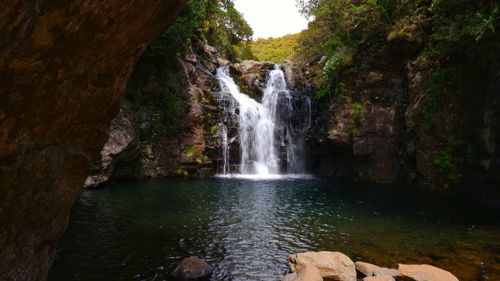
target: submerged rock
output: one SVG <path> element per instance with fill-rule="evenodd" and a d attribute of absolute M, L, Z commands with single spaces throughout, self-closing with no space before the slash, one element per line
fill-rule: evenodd
<path fill-rule="evenodd" d="M 316 267 L 309 264 L 305 264 L 295 273 L 289 274 L 283 277 L 281 281 L 322 281 L 323 279 L 320 272 Z"/>
<path fill-rule="evenodd" d="M 427 265 L 411 265 L 399 264 L 399 269 L 398 267 L 399 275 L 405 278 L 411 278 L 417 281 L 458 281 L 458 278 L 453 275 L 449 272 L 439 268 L 433 266 Z"/>
<path fill-rule="evenodd" d="M 339 252 L 321 251 L 323 252 L 309 252 L 293 254 L 288 257 L 289 264 L 293 272 L 297 272 L 306 265 L 313 265 L 319 270 L 322 277 L 324 278 L 342 281 L 356 281 L 356 274 L 355 265 L 349 257 Z"/>
<path fill-rule="evenodd" d="M 186 258 L 182 260 L 172 273 L 172 276 L 184 280 L 197 280 L 207 278 L 211 275 L 214 269 L 212 266 L 207 263 L 202 259 L 193 256 L 193 257 Z"/>

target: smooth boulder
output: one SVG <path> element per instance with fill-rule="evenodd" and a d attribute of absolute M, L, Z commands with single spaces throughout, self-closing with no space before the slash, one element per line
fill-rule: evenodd
<path fill-rule="evenodd" d="M 323 279 L 319 270 L 314 266 L 309 264 L 304 264 L 306 265 L 302 266 L 298 272 L 290 274 L 287 275 L 282 278 L 282 281 L 322 281 Z"/>
<path fill-rule="evenodd" d="M 195 280 L 207 278 L 212 274 L 214 268 L 203 260 L 197 257 L 190 257 L 182 260 L 172 273 L 172 276 L 184 280 Z"/>
<path fill-rule="evenodd" d="M 339 252 L 321 251 L 323 252 L 311 252 L 299 253 L 291 255 L 288 258 L 289 265 L 293 272 L 297 272 L 306 265 L 312 265 L 318 269 L 322 277 L 328 279 L 332 279 L 340 281 L 356 281 L 356 272 L 355 265 L 349 257 Z"/>
<path fill-rule="evenodd" d="M 386 275 L 394 277 L 399 275 L 399 271 L 395 269 L 385 268 L 379 268 L 375 270 L 373 275 L 376 276 L 382 276 Z"/>
<path fill-rule="evenodd" d="M 363 281 L 395 281 L 395 280 L 392 276 L 386 275 L 382 275 L 378 276 L 369 276 L 364 278 Z"/>
<path fill-rule="evenodd" d="M 371 276 L 375 275 L 374 272 L 379 269 L 380 269 L 380 267 L 376 265 L 364 262 L 357 261 L 356 263 L 355 261 L 355 267 L 357 271 L 365 275 L 366 276 Z"/>
<path fill-rule="evenodd" d="M 374 276 L 389 276 L 393 277 L 398 276 L 399 272 L 395 269 L 386 268 L 384 267 L 380 267 L 376 265 L 364 262 L 358 261 L 356 262 L 355 263 L 355 267 L 357 271 L 361 273 L 367 277 Z"/>
<path fill-rule="evenodd" d="M 458 281 L 458 278 L 453 275 L 449 272 L 439 268 L 429 265 L 411 265 L 399 264 L 398 272 L 400 276 L 408 278 L 412 278 L 417 281 Z"/>

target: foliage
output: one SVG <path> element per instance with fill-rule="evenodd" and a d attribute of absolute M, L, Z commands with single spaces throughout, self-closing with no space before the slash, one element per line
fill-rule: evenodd
<path fill-rule="evenodd" d="M 240 55 L 238 46 L 244 42 L 248 42 L 252 39 L 253 32 L 251 28 L 234 6 L 233 0 L 190 0 L 182 13 L 177 19 L 144 53 L 143 59 L 156 63 L 165 64 L 178 53 L 182 53 L 186 51 L 191 39 L 196 35 L 205 38 L 209 44 L 217 48 L 230 59 L 236 59 Z"/>
<path fill-rule="evenodd" d="M 202 35 L 207 39 L 209 44 L 218 48 L 220 52 L 226 55 L 230 60 L 234 61 L 239 60 L 241 54 L 240 50 L 242 43 L 251 41 L 253 33 L 251 28 L 234 6 L 233 0 L 220 0 L 216 1 L 210 0 L 205 0 L 208 4 L 208 17 L 203 23 Z M 191 0 L 191 2 L 196 2 L 196 0 Z"/>
<path fill-rule="evenodd" d="M 196 156 L 197 152 L 195 147 L 191 146 L 189 147 L 187 147 L 185 151 L 186 151 L 186 156 L 188 157 L 192 157 Z"/>
<path fill-rule="evenodd" d="M 363 110 L 364 106 L 362 103 L 358 102 L 356 102 L 355 104 L 354 102 L 353 108 L 355 112 L 359 114 Z"/>
<path fill-rule="evenodd" d="M 441 151 L 437 153 L 432 162 L 433 164 L 438 170 L 441 173 L 446 177 L 446 180 L 454 183 L 458 181 L 460 179 L 460 175 L 454 170 L 456 170 L 454 161 L 452 156 L 450 152 L 448 151 Z"/>
<path fill-rule="evenodd" d="M 437 58 L 443 58 L 471 47 L 481 41 L 487 40 L 494 36 L 496 29 L 495 27 L 499 25 L 500 19 L 500 4 L 487 1 L 478 1 L 474 4 L 469 1 L 464 1 L 436 0 L 431 7 L 436 16 L 435 28 L 431 36 L 432 41 L 436 54 L 441 55 Z"/>
<path fill-rule="evenodd" d="M 319 62 L 322 65 L 323 75 L 326 79 L 317 81 L 317 87 L 322 87 L 326 84 L 334 84 L 338 73 L 340 73 L 350 65 L 361 43 L 374 36 L 380 35 L 381 22 L 383 17 L 383 8 L 377 5 L 377 1 L 373 0 L 361 0 L 357 1 L 349 0 L 337 0 L 303 1 L 297 0 L 299 8 L 303 13 L 310 15 L 314 19 L 309 24 L 309 28 L 301 33 L 299 40 L 299 45 L 297 53 L 297 60 L 305 62 L 314 61 L 320 58 Z"/>
<path fill-rule="evenodd" d="M 453 73 L 450 69 L 444 68 L 438 68 L 433 71 L 432 76 L 429 87 L 429 92 L 424 104 L 423 109 L 423 115 L 424 121 L 422 125 L 426 126 L 428 128 L 432 125 L 435 120 L 435 116 L 439 109 L 440 104 L 442 104 L 444 99 L 446 98 L 449 93 L 449 89 L 450 85 L 448 85 L 453 79 Z"/>
<path fill-rule="evenodd" d="M 473 48 L 480 41 L 494 41 L 499 39 L 494 35 L 500 24 L 500 3 L 488 0 L 436 0 L 432 1 L 420 0 L 409 1 L 391 0 L 297 0 L 297 6 L 304 15 L 313 19 L 310 23 L 308 29 L 302 33 L 299 39 L 298 58 L 307 61 L 315 57 L 322 57 L 323 71 L 331 78 L 344 70 L 350 63 L 360 49 L 361 45 L 371 43 L 377 50 L 377 44 L 384 44 L 386 36 L 390 30 L 397 30 L 403 32 L 413 24 L 422 24 L 426 17 L 432 19 L 432 29 L 428 30 L 430 34 L 429 56 L 424 59 L 431 59 L 435 62 L 442 62 L 457 53 L 467 50 L 471 53 L 480 51 Z M 363 50 L 368 49 L 364 45 Z"/>
<path fill-rule="evenodd" d="M 309 18 L 313 17 L 313 10 L 321 4 L 322 0 L 296 0 L 296 5 L 300 13 L 307 18 Z"/>
<path fill-rule="evenodd" d="M 354 120 L 355 124 L 359 127 L 361 124 L 361 113 L 364 108 L 364 105 L 360 102 L 355 102 L 353 105 L 354 114 L 353 115 Z"/>
<path fill-rule="evenodd" d="M 331 94 L 331 88 L 330 84 L 327 84 L 317 90 L 316 93 L 315 97 L 318 101 L 326 96 Z"/>
<path fill-rule="evenodd" d="M 433 160 L 433 163 L 438 170 L 442 172 L 448 172 L 452 170 L 453 166 L 451 154 L 447 151 L 440 151 Z"/>
<path fill-rule="evenodd" d="M 264 61 L 269 61 L 277 63 L 280 63 L 284 61 L 289 60 L 295 57 L 298 46 L 298 40 L 301 34 L 291 34 L 281 37 L 277 38 L 257 39 L 251 43 L 251 49 L 253 54 L 257 60 Z"/>

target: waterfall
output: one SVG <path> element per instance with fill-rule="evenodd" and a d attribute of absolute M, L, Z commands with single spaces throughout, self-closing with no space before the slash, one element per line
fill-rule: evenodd
<path fill-rule="evenodd" d="M 244 175 L 257 175 L 261 176 L 276 175 L 282 172 L 297 174 L 305 173 L 305 135 L 311 124 L 311 102 L 309 98 L 305 97 L 297 102 L 287 88 L 283 72 L 277 64 L 274 69 L 270 71 L 261 103 L 242 93 L 230 75 L 228 67 L 222 67 L 217 70 L 217 75 L 221 88 L 219 95 L 219 100 L 222 112 L 222 121 L 219 129 L 224 163 L 221 171 L 225 174 L 229 174 L 229 153 L 231 141 L 228 141 L 228 130 L 226 124 L 233 124 L 237 126 L 240 148 L 240 173 Z M 283 150 L 287 157 L 280 157 Z M 294 114 L 295 109 L 299 109 L 298 113 Z"/>

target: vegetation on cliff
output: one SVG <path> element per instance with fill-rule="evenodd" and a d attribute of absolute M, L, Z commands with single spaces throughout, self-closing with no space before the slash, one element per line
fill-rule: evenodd
<path fill-rule="evenodd" d="M 195 35 L 207 40 L 208 44 L 215 47 L 224 55 L 229 59 L 234 61 L 239 59 L 243 55 L 249 52 L 247 45 L 251 40 L 253 33 L 251 28 L 234 6 L 233 0 L 190 0 L 183 12 L 173 25 L 168 28 L 144 53 L 143 58 L 150 61 L 164 63 L 170 60 L 179 53 L 184 53 L 190 45 L 190 41 Z"/>
<path fill-rule="evenodd" d="M 129 83 L 128 98 L 133 105 L 133 109 L 137 112 L 148 112 L 148 122 L 141 122 L 139 126 L 141 130 L 141 142 L 143 147 L 154 139 L 158 139 L 178 134 L 181 126 L 181 120 L 187 115 L 189 96 L 186 92 L 186 85 L 181 85 L 179 75 L 183 75 L 184 71 L 179 63 L 179 59 L 186 61 L 186 56 L 191 56 L 195 61 L 198 54 L 208 60 L 210 56 L 214 56 L 216 52 L 227 59 L 233 61 L 238 61 L 241 57 L 250 52 L 249 46 L 253 33 L 251 28 L 239 12 L 235 9 L 233 0 L 190 0 L 181 14 L 171 26 L 161 34 L 159 38 L 146 49 Z M 155 78 L 157 87 L 163 88 L 148 93 L 142 87 L 147 87 L 144 82 L 149 80 Z"/>
<path fill-rule="evenodd" d="M 387 41 L 397 44 L 414 43 L 403 50 L 409 52 L 401 55 L 415 55 L 425 46 L 428 51 L 422 59 L 436 64 L 443 65 L 454 57 L 465 55 L 472 57 L 484 55 L 485 49 L 480 47 L 488 47 L 487 53 L 494 54 L 498 49 L 498 33 L 495 32 L 500 24 L 500 4 L 489 0 L 472 1 L 464 0 L 428 0 L 408 1 L 386 0 L 313 0 L 309 1 L 297 0 L 300 11 L 306 16 L 314 19 L 310 24 L 308 29 L 301 34 L 299 41 L 299 58 L 306 60 L 318 56 L 322 57 L 321 62 L 325 74 L 330 78 L 340 73 L 351 63 L 353 58 L 361 49 L 374 51 Z"/>
<path fill-rule="evenodd" d="M 282 37 L 276 38 L 270 38 L 264 39 L 260 38 L 252 42 L 251 43 L 251 48 L 252 54 L 254 58 L 260 61 L 269 61 L 279 63 L 292 59 L 296 56 L 296 52 L 298 47 L 298 40 L 300 36 L 300 32 L 296 34 L 292 34 L 286 35 Z"/>
<path fill-rule="evenodd" d="M 348 103 L 344 108 L 353 112 L 349 133 L 351 141 L 360 143 L 354 145 L 360 154 L 364 146 L 363 133 L 369 125 L 369 116 L 375 109 L 385 111 L 400 130 L 391 132 L 392 144 L 388 144 L 387 153 L 399 146 L 398 154 L 388 157 L 398 159 L 390 170 L 396 171 L 398 165 L 411 180 L 421 180 L 430 186 L 441 187 L 458 182 L 464 173 L 479 169 L 488 170 L 496 153 L 487 143 L 495 142 L 491 121 L 485 119 L 485 100 L 498 74 L 500 46 L 500 3 L 488 0 L 427 0 L 409 1 L 387 0 L 298 0 L 297 4 L 304 15 L 312 19 L 307 30 L 302 33 L 299 39 L 298 57 L 302 62 L 310 64 L 315 75 L 311 81 L 319 89 L 316 96 L 320 99 L 328 99 L 337 104 Z M 359 173 L 359 177 L 366 178 L 369 170 Z M 486 137 L 477 135 L 479 130 L 488 132 Z M 381 133 L 381 139 L 388 136 Z"/>

